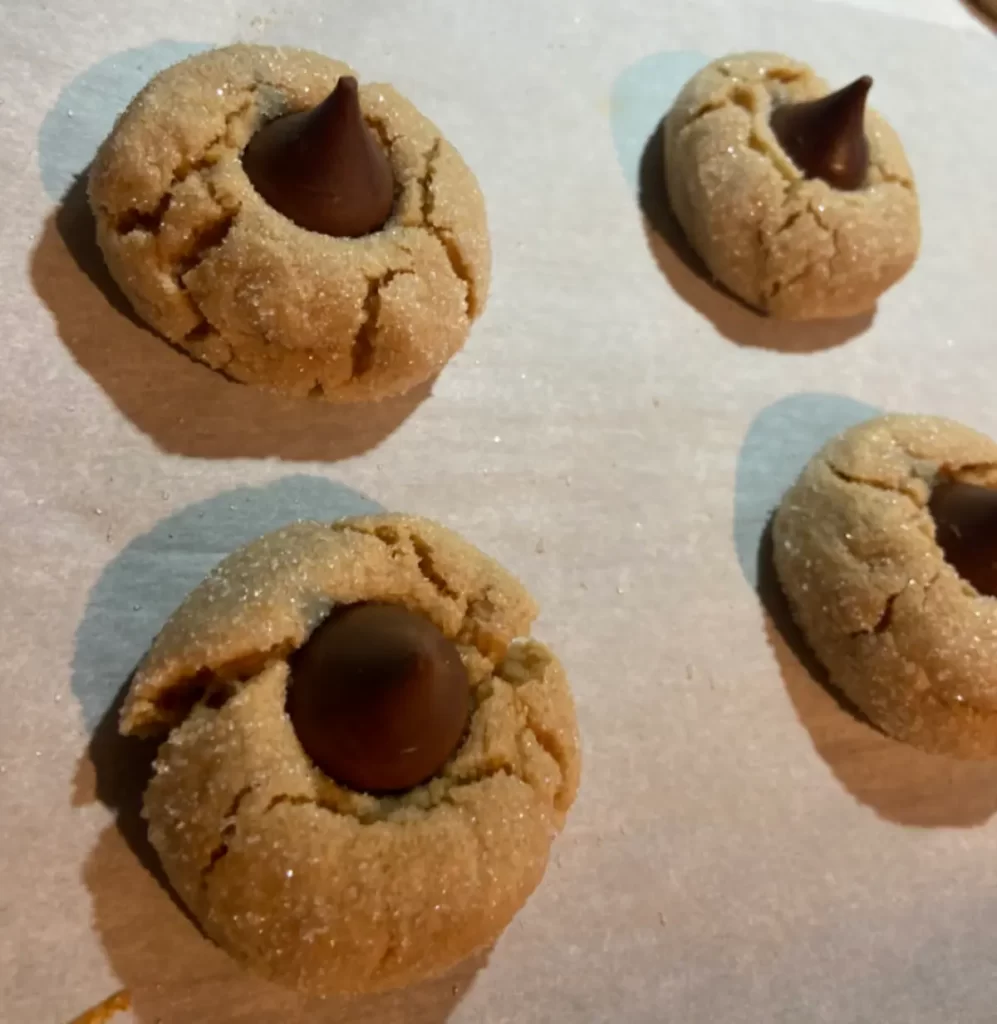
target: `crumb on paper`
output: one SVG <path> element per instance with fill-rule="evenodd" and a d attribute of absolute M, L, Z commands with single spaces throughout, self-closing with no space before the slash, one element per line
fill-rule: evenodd
<path fill-rule="evenodd" d="M 131 996 L 126 990 L 120 990 L 74 1019 L 70 1024 L 106 1024 L 114 1015 L 131 1009 Z"/>

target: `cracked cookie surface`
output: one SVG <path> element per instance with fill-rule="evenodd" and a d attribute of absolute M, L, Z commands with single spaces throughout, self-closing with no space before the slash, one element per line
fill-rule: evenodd
<path fill-rule="evenodd" d="M 298 523 L 264 536 L 224 560 L 171 616 L 136 673 L 121 718 L 122 732 L 165 736 L 145 798 L 150 837 L 172 884 L 211 937 L 245 964 L 284 984 L 316 993 L 381 990 L 436 975 L 495 940 L 542 878 L 551 844 L 576 794 L 580 761 L 573 702 L 563 670 L 553 654 L 528 635 L 537 608 L 522 586 L 496 563 L 437 524 L 408 516 L 373 516 L 329 524 Z M 303 750 L 285 710 L 289 658 L 334 607 L 366 601 L 399 603 L 426 616 L 457 645 L 472 687 L 472 713 L 466 735 L 450 760 L 431 781 L 396 796 L 374 796 L 346 789 L 317 770 Z"/>
<path fill-rule="evenodd" d="M 780 583 L 807 641 L 829 672 L 830 681 L 883 732 L 928 751 L 969 758 L 997 757 L 997 599 L 980 594 L 947 562 L 936 538 L 936 526 L 928 507 L 933 485 L 946 480 L 997 488 L 997 443 L 955 422 L 931 417 L 885 416 L 860 425 L 832 440 L 813 458 L 781 504 L 773 520 L 774 561 Z"/>
<path fill-rule="evenodd" d="M 100 245 L 110 271 L 142 318 L 190 356 L 236 380 L 292 395 L 347 401 L 377 399 L 406 391 L 435 374 L 463 344 L 471 323 L 485 307 L 490 275 L 490 251 L 484 203 L 474 175 L 436 127 L 387 84 L 361 85 L 360 101 L 365 120 L 386 151 L 395 176 L 395 209 L 382 230 L 358 239 L 333 238 L 298 227 L 269 206 L 252 186 L 241 164 L 241 153 L 258 127 L 278 116 L 311 108 L 330 93 L 341 76 L 353 73 L 347 65 L 305 50 L 239 44 L 192 57 L 156 76 L 130 104 L 97 154 L 89 176 L 89 194 Z"/>
<path fill-rule="evenodd" d="M 774 104 L 819 99 L 831 90 L 808 66 L 776 53 L 737 54 L 711 63 L 685 84 L 665 123 L 665 162 L 669 202 L 688 239 L 716 280 L 748 304 L 772 316 L 789 319 L 811 319 L 854 315 L 871 309 L 880 295 L 902 277 L 914 263 L 920 246 L 920 213 L 912 173 L 897 135 L 878 113 L 867 109 L 865 124 L 871 162 L 862 188 L 843 192 L 818 179 L 806 179 L 780 145 L 768 123 Z"/>

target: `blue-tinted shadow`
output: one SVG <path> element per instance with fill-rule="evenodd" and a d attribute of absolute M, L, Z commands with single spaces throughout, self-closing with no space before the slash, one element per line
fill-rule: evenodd
<path fill-rule="evenodd" d="M 767 523 L 784 494 L 795 481 L 809 459 L 831 438 L 847 428 L 877 415 L 881 411 L 874 407 L 840 395 L 817 393 L 799 393 L 779 400 L 759 413 L 749 428 L 738 457 L 735 487 L 734 542 L 743 573 L 753 587 L 757 587 L 759 550 Z"/>
<path fill-rule="evenodd" d="M 160 40 L 146 46 L 116 53 L 87 69 L 67 84 L 44 119 L 39 132 L 38 157 L 43 185 L 51 199 L 58 201 L 64 197 L 80 173 L 88 166 L 100 144 L 110 131 L 116 118 L 153 75 L 185 58 L 209 48 L 211 44 Z"/>
<path fill-rule="evenodd" d="M 77 635 L 71 687 L 81 707 L 87 730 L 92 733 L 112 706 L 117 695 L 168 616 L 207 572 L 233 550 L 262 534 L 298 519 L 334 520 L 346 516 L 377 512 L 379 505 L 345 486 L 320 477 L 294 474 L 263 487 L 238 488 L 190 506 L 163 520 L 152 530 L 133 541 L 111 561 L 92 590 Z"/>
<path fill-rule="evenodd" d="M 613 83 L 610 100 L 611 129 L 618 159 L 631 188 L 637 189 L 642 155 L 649 138 L 653 135 L 683 86 L 692 76 L 709 62 L 709 58 L 701 53 L 690 51 L 676 51 L 648 55 L 624 70 Z"/>

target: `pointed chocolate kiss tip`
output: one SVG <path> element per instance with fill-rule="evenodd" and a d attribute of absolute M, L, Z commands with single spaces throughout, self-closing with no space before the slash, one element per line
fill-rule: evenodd
<path fill-rule="evenodd" d="M 394 201 L 394 176 L 388 159 L 365 122 L 359 102 L 358 82 L 354 76 L 342 76 L 330 94 L 314 109 L 287 115 L 266 124 L 253 136 L 243 155 L 243 166 L 253 186 L 273 208 L 306 230 L 338 237 L 360 237 L 380 229 L 390 216 Z"/>
<path fill-rule="evenodd" d="M 869 164 L 869 149 L 865 129 L 865 115 L 866 99 L 874 81 L 866 74 L 841 90 L 816 100 L 776 107 L 771 116 L 772 129 L 782 147 L 807 178 L 818 178 L 841 190 L 854 190 L 860 188 L 865 180 Z"/>

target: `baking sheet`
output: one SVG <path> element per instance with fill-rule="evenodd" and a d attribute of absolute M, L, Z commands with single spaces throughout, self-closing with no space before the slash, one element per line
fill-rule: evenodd
<path fill-rule="evenodd" d="M 981 1022 L 994 1020 L 997 980 L 991 934 L 997 908 L 997 765 L 964 765 L 907 751 L 850 718 L 813 678 L 805 655 L 780 634 L 781 611 L 759 556 L 765 517 L 822 439 L 881 408 L 954 415 L 992 435 L 995 298 L 997 37 L 958 0 L 840 4 L 829 0 L 486 2 L 243 3 L 5 0 L 0 76 L 0 321 L 5 351 L 0 387 L 0 542 L 6 561 L 0 609 L 0 821 L 0 1021 L 63 1022 L 124 987 L 134 1006 L 114 1022 L 417 1022 L 780 1021 Z M 440 981 L 395 995 L 349 1003 L 307 1001 L 246 975 L 203 939 L 162 888 L 134 817 L 135 775 L 115 739 L 110 708 L 130 670 L 175 603 L 222 555 L 262 531 L 302 515 L 329 518 L 379 507 L 430 515 L 455 528 L 520 574 L 544 607 L 536 632 L 564 658 L 576 693 L 586 756 L 581 794 L 540 889 L 492 950 Z M 464 351 L 431 387 L 363 415 L 252 393 L 191 364 L 135 323 L 107 286 L 77 181 L 118 110 L 154 71 L 202 47 L 237 40 L 306 44 L 351 62 L 366 80 L 390 80 L 441 126 L 478 174 L 488 202 L 496 261 L 491 302 Z M 924 250 L 916 269 L 867 319 L 804 328 L 766 323 L 710 288 L 669 241 L 648 141 L 682 81 L 712 56 L 749 48 L 786 50 L 839 84 L 870 71 L 874 102 L 903 136 L 923 196 Z"/>

